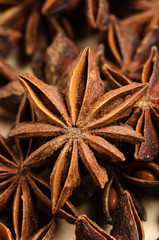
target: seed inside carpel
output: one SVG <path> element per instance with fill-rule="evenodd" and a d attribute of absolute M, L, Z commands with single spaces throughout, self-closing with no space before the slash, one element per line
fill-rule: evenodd
<path fill-rule="evenodd" d="M 118 196 L 116 191 L 114 187 L 113 187 L 110 189 L 108 203 L 110 212 L 114 212 L 118 204 Z"/>
<path fill-rule="evenodd" d="M 133 176 L 135 176 L 137 178 L 149 181 L 157 181 L 157 176 L 155 175 L 156 174 L 147 169 L 138 169 L 140 170 L 136 170 L 133 174 Z"/>

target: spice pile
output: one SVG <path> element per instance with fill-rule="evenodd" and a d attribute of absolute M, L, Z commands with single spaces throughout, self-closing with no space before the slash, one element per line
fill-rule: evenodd
<path fill-rule="evenodd" d="M 159 194 L 159 72 L 159 0 L 151 0 L 120 1 L 112 0 L 0 0 L 0 107 L 14 115 L 16 119 L 13 127 L 9 132 L 7 138 L 0 135 L 0 239 L 5 240 L 17 239 L 28 240 L 52 240 L 56 231 L 56 220 L 61 217 L 71 224 L 75 224 L 75 240 L 144 240 L 144 233 L 141 220 L 146 220 L 146 213 L 140 198 L 140 191 L 147 196 Z M 20 52 L 19 61 L 26 61 L 34 73 L 20 73 L 7 63 L 7 56 L 18 46 Z M 95 201 L 94 211 L 98 212 L 96 219 L 97 223 L 77 211 L 78 205 L 86 200 L 91 202 Z M 78 43 L 89 39 L 96 39 L 97 44 L 92 48 L 87 45 L 81 50 Z M 104 223 L 112 224 L 112 229 L 109 234 L 100 227 Z"/>

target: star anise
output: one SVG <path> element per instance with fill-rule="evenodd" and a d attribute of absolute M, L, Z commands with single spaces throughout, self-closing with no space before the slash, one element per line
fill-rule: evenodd
<path fill-rule="evenodd" d="M 51 206 L 51 202 L 49 198 L 50 188 L 46 181 L 33 171 L 28 168 L 27 165 L 23 166 L 23 165 L 31 153 L 32 152 L 33 144 L 32 140 L 15 140 L 15 144 L 0 136 L 0 193 L 1 191 L 0 200 L 0 211 L 5 210 L 6 207 L 11 200 L 14 194 L 13 205 L 13 222 L 14 232 L 17 240 L 21 235 L 21 239 L 28 239 L 31 235 L 37 226 L 37 218 L 35 210 L 34 200 L 32 198 L 32 194 L 36 196 L 40 201 L 50 208 Z M 32 108 L 30 108 L 28 101 L 24 98 L 21 104 L 20 109 L 17 116 L 17 123 L 23 120 L 21 119 L 27 120 L 24 117 L 25 108 L 31 112 L 27 111 L 27 119 L 29 120 L 34 119 L 34 116 Z"/>
<path fill-rule="evenodd" d="M 146 219 L 146 212 L 144 207 L 141 201 L 138 196 L 135 192 L 133 188 L 127 183 L 130 181 L 125 181 L 125 174 L 123 179 L 123 172 L 128 168 L 125 166 L 120 170 L 120 167 L 118 164 L 117 166 L 112 164 L 112 165 L 109 169 L 109 180 L 106 184 L 105 187 L 102 192 L 102 197 L 101 195 L 100 200 L 101 204 L 99 204 L 102 217 L 102 221 L 106 219 L 106 222 L 112 223 L 114 219 L 114 215 L 120 198 L 124 191 L 125 190 L 127 190 L 131 196 L 132 199 L 136 209 L 141 219 L 145 221 Z M 131 175 L 130 170 L 128 174 L 127 173 L 128 178 L 131 178 Z M 140 189 L 139 185 L 138 188 Z M 126 165 L 130 165 L 128 164 L 127 164 Z M 142 172 L 142 167 L 141 170 Z"/>
<path fill-rule="evenodd" d="M 115 221 L 113 225 L 113 229 L 111 231 L 112 236 L 116 237 L 115 238 L 115 239 L 120 240 L 130 239 L 143 240 L 144 238 L 144 234 L 140 219 L 137 213 L 130 195 L 126 190 L 121 197 L 119 201 L 119 205 L 116 211 Z"/>
<path fill-rule="evenodd" d="M 30 237 L 29 236 L 29 240 L 52 240 L 54 236 L 55 227 L 55 223 L 53 218 L 48 224 L 40 229 L 37 233 Z M 0 239 L 3 240 L 12 240 L 14 239 L 12 235 L 10 230 L 2 223 L 0 221 Z"/>
<path fill-rule="evenodd" d="M 131 30 L 129 26 L 122 21 L 118 19 L 114 16 L 111 16 L 109 22 L 108 35 L 106 41 L 105 46 L 99 45 L 96 50 L 97 54 L 97 57 L 101 71 L 105 76 L 105 69 L 107 65 L 118 71 L 127 77 L 131 79 L 136 81 L 140 81 L 141 77 L 142 68 L 148 58 L 151 51 L 151 47 L 158 44 L 159 38 L 159 28 L 155 27 L 151 28 L 151 30 L 143 37 L 138 36 L 135 32 Z"/>
<path fill-rule="evenodd" d="M 115 220 L 113 224 L 113 228 L 111 231 L 111 235 L 109 234 L 101 228 L 94 222 L 87 217 L 86 215 L 82 215 L 77 212 L 76 213 L 75 217 L 76 221 L 75 220 L 76 230 L 75 229 L 76 236 L 76 240 L 94 240 L 98 239 L 103 240 L 123 240 L 127 239 L 138 240 L 142 240 L 144 239 L 144 235 L 142 225 L 139 217 L 136 211 L 131 198 L 130 194 L 126 191 L 124 191 L 119 201 L 118 208 L 116 209 L 116 213 Z M 72 208 L 72 206 L 70 206 L 70 211 Z M 74 216 L 74 213 L 71 214 Z"/>
<path fill-rule="evenodd" d="M 98 68 L 95 61 L 95 56 L 93 52 L 90 48 L 85 48 L 81 53 L 73 66 L 70 76 L 70 80 L 66 94 L 66 104 L 63 94 L 54 86 L 50 86 L 42 82 L 30 74 L 23 74 L 19 75 L 19 79 L 25 90 L 32 104 L 37 111 L 41 118 L 40 122 L 35 122 L 19 124 L 10 132 L 10 136 L 14 136 L 22 138 L 37 136 L 41 136 L 46 138 L 46 142 L 39 148 L 31 154 L 23 164 L 31 167 L 37 164 L 43 164 L 48 156 L 52 155 L 55 150 L 62 149 L 56 161 L 50 177 L 51 188 L 52 208 L 54 213 L 61 208 L 73 191 L 80 183 L 80 176 L 78 160 L 79 156 L 97 185 L 103 188 L 108 179 L 106 171 L 97 161 L 92 149 L 100 153 L 103 153 L 113 158 L 113 161 L 124 161 L 125 157 L 115 146 L 104 138 L 117 139 L 127 141 L 133 143 L 143 141 L 143 137 L 128 126 L 120 126 L 117 121 L 129 114 L 134 103 L 141 98 L 148 87 L 144 84 L 132 84 L 109 92 L 104 94 L 103 84 L 100 78 Z"/>
<path fill-rule="evenodd" d="M 151 54 L 145 64 L 142 73 L 142 80 L 141 78 L 142 83 L 149 83 L 147 91 L 143 97 L 134 105 L 134 110 L 133 114 L 129 118 L 126 123 L 131 126 L 136 128 L 136 131 L 142 133 L 145 139 L 144 143 L 137 144 L 135 148 L 135 159 L 140 160 L 149 161 L 154 159 L 158 156 L 159 150 L 158 122 L 159 114 L 159 106 L 158 102 L 159 94 L 158 88 L 159 84 L 158 77 L 159 55 L 158 48 L 154 46 L 151 50 Z M 132 82 L 121 74 L 109 67 L 106 67 L 105 69 L 110 78 L 116 85 L 120 87 Z"/>
<path fill-rule="evenodd" d="M 31 240 L 46 240 L 44 239 L 48 240 L 52 240 L 54 238 L 55 226 L 55 222 L 53 218 L 47 225 L 43 227 L 30 238 L 28 239 Z"/>
<path fill-rule="evenodd" d="M 158 16 L 159 8 L 159 4 L 158 0 L 137 0 L 134 5 L 138 11 L 138 13 L 131 16 L 125 19 L 124 22 L 127 24 L 138 33 L 145 32 L 154 27 L 154 26 L 159 27 L 159 14 Z"/>
<path fill-rule="evenodd" d="M 37 77 L 45 82 L 50 85 L 55 85 L 59 87 L 60 89 L 65 90 L 67 86 L 68 82 L 69 73 L 71 69 L 72 65 L 78 54 L 78 52 L 77 48 L 73 42 L 62 33 L 58 33 L 51 44 L 46 50 L 45 54 L 41 55 L 42 54 L 35 55 L 35 56 L 32 67 L 36 76 Z"/>
<path fill-rule="evenodd" d="M 91 27 L 96 28 L 102 31 L 103 31 L 107 30 L 108 26 L 109 12 L 109 5 L 108 0 L 86 0 L 86 11 L 88 22 Z"/>
<path fill-rule="evenodd" d="M 14 113 L 18 111 L 18 108 L 24 92 L 23 89 L 19 83 L 17 77 L 16 73 L 12 68 L 12 67 L 7 64 L 4 59 L 0 58 L 0 107 L 1 107 L 7 111 Z"/>
<path fill-rule="evenodd" d="M 58 22 L 57 18 L 56 18 L 42 14 L 42 8 L 45 0 L 35 0 L 37 1 L 29 0 L 22 1 L 18 1 L 16 5 L 10 7 L 6 10 L 1 13 L 0 24 L 0 32 L 1 30 L 0 38 L 2 50 L 0 54 L 3 56 L 5 56 L 9 53 L 11 48 L 17 41 L 20 37 L 24 37 L 25 45 L 25 51 L 27 55 L 31 55 L 38 51 L 43 51 L 48 45 L 52 40 L 55 33 L 60 32 L 66 32 L 72 38 L 72 31 L 70 25 L 67 20 L 61 17 L 59 21 L 62 23 Z"/>

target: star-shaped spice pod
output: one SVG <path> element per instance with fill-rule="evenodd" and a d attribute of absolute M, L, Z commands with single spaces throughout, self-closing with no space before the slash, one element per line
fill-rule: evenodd
<path fill-rule="evenodd" d="M 26 1 L 19 0 L 15 6 L 9 6 L 6 10 L 1 13 L 0 24 L 0 38 L 1 46 L 0 44 L 1 49 L 0 56 L 6 56 L 21 37 L 23 37 L 25 42 L 25 51 L 27 55 L 33 55 L 37 51 L 44 51 L 49 44 L 52 40 L 53 36 L 58 32 L 63 32 L 68 33 L 69 36 L 72 37 L 72 30 L 66 18 L 61 17 L 60 20 L 51 16 L 44 15 L 42 12 L 42 9 L 45 2 L 44 0 L 24 0 Z M 49 1 L 52 3 L 55 1 Z"/>
<path fill-rule="evenodd" d="M 94 222 L 87 217 L 86 215 L 82 215 L 77 212 L 76 211 L 76 216 L 72 211 L 72 214 L 75 218 L 75 225 L 76 227 L 75 232 L 76 236 L 76 240 L 94 240 L 98 239 L 103 240 L 115 240 L 122 239 L 120 240 L 129 239 L 138 240 L 142 240 L 144 239 L 144 235 L 142 225 L 139 217 L 136 211 L 130 195 L 127 191 L 124 191 L 121 197 L 120 197 L 118 206 L 116 210 L 115 219 L 113 225 L 113 229 L 112 229 L 110 234 L 109 234 L 101 228 Z M 70 209 L 71 211 L 72 209 L 72 205 Z"/>
<path fill-rule="evenodd" d="M 124 22 L 130 26 L 132 28 L 138 33 L 145 32 L 154 27 L 155 26 L 159 27 L 159 13 L 158 15 L 159 9 L 159 4 L 158 0 L 137 0 L 134 5 L 138 11 L 138 13 L 133 15 L 132 16 L 125 19 Z"/>
<path fill-rule="evenodd" d="M 45 82 L 50 85 L 55 85 L 57 86 L 64 91 L 65 91 L 68 83 L 69 72 L 70 72 L 72 65 L 75 59 L 77 58 L 78 54 L 78 50 L 75 44 L 67 37 L 62 33 L 58 33 L 52 42 L 46 50 L 45 54 L 39 56 L 39 53 L 34 59 L 34 65 L 32 65 L 34 72 L 35 76 L 37 77 Z"/>
<path fill-rule="evenodd" d="M 146 211 L 142 203 L 139 198 L 135 192 L 133 188 L 131 188 L 127 180 L 126 182 L 124 177 L 123 179 L 122 173 L 119 171 L 117 169 L 116 173 L 113 167 L 110 171 L 109 180 L 106 184 L 105 187 L 102 192 L 102 195 L 99 200 L 100 200 L 100 205 L 99 203 L 100 208 L 100 212 L 102 221 L 104 221 L 108 222 L 112 224 L 114 220 L 114 217 L 117 206 L 118 206 L 119 200 L 125 189 L 126 190 L 129 192 L 129 193 L 133 201 L 133 203 L 135 206 L 137 212 L 141 219 L 145 221 L 146 219 Z M 116 166 L 116 168 L 120 169 L 120 166 Z M 129 173 L 128 175 L 131 177 Z"/>
<path fill-rule="evenodd" d="M 89 25 L 92 27 L 101 31 L 103 31 L 107 30 L 108 26 L 109 12 L 109 4 L 108 0 L 101 0 L 97 1 L 91 0 L 86 0 L 86 13 Z"/>
<path fill-rule="evenodd" d="M 5 210 L 12 199 L 13 201 L 13 226 L 16 239 L 24 239 L 28 239 L 33 233 L 37 226 L 38 221 L 35 210 L 35 197 L 49 208 L 51 207 L 51 202 L 49 198 L 50 194 L 50 187 L 44 179 L 39 176 L 41 175 L 36 173 L 27 166 L 27 164 L 23 165 L 31 153 L 34 148 L 33 140 L 21 140 L 9 141 L 0 136 L 0 200 L 0 211 Z M 30 121 L 34 119 L 34 112 L 25 97 L 21 104 L 20 109 L 17 116 L 17 123 L 23 120 L 30 120 Z M 5 211 L 7 217 L 10 211 Z M 27 112 L 27 119 L 25 116 L 26 110 Z M 36 167 L 36 165 L 33 166 Z"/>
<path fill-rule="evenodd" d="M 143 68 L 142 75 L 141 79 L 142 83 L 149 83 L 148 88 L 144 95 L 134 106 L 134 110 L 129 118 L 126 123 L 132 127 L 136 128 L 136 131 L 142 133 L 145 139 L 144 142 L 135 146 L 135 159 L 140 160 L 149 161 L 154 159 L 158 156 L 159 150 L 159 138 L 158 133 L 159 123 L 158 118 L 159 120 L 159 106 L 158 102 L 159 96 L 159 89 L 158 91 L 159 84 L 158 75 L 159 57 L 159 53 L 157 47 L 153 46 L 151 50 L 151 53 Z M 126 85 L 131 83 L 131 81 L 123 75 L 116 71 L 112 68 L 107 66 L 105 70 L 110 79 L 119 87 Z"/>
<path fill-rule="evenodd" d="M 139 36 L 132 30 L 131 30 L 129 26 L 121 20 L 117 19 L 113 14 L 110 18 L 108 31 L 106 40 L 103 41 L 104 45 L 102 44 L 98 46 L 96 50 L 97 58 L 102 73 L 105 75 L 105 69 L 107 65 L 113 68 L 132 80 L 140 82 L 142 70 L 143 66 L 148 58 L 151 51 L 151 47 L 158 44 L 159 38 L 159 28 L 153 27 L 144 37 Z"/>
<path fill-rule="evenodd" d="M 132 84 L 109 92 L 104 95 L 103 83 L 100 78 L 93 51 L 89 48 L 85 48 L 81 53 L 74 64 L 70 76 L 70 80 L 66 94 L 66 103 L 62 93 L 54 86 L 50 86 L 42 82 L 30 74 L 23 74 L 19 75 L 19 79 L 27 94 L 32 104 L 40 116 L 40 122 L 25 123 L 17 125 L 10 133 L 10 136 L 14 136 L 22 138 L 37 136 L 45 137 L 47 142 L 31 154 L 23 164 L 31 167 L 37 164 L 43 164 L 48 156 L 52 156 L 53 152 L 59 149 L 61 150 L 57 159 L 50 177 L 51 189 L 52 207 L 53 213 L 60 209 L 74 190 L 80 183 L 80 176 L 78 158 L 80 157 L 96 184 L 103 188 L 108 179 L 106 171 L 97 161 L 93 149 L 99 153 L 103 153 L 111 157 L 115 161 L 125 161 L 123 153 L 119 151 L 117 147 L 104 138 L 123 140 L 132 143 L 140 142 L 144 140 L 140 133 L 138 133 L 128 126 L 120 126 L 117 121 L 129 114 L 134 103 L 142 97 L 147 88 L 147 84 Z"/>

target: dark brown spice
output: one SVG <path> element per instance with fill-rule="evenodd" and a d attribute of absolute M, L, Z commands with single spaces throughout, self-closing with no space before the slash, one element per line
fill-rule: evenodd
<path fill-rule="evenodd" d="M 106 171 L 97 161 L 91 148 L 100 153 L 103 153 L 113 158 L 113 161 L 124 161 L 125 157 L 114 145 L 106 141 L 105 137 L 119 139 L 133 143 L 143 141 L 142 135 L 137 133 L 131 128 L 126 126 L 112 125 L 116 121 L 125 116 L 130 112 L 132 106 L 144 93 L 147 87 L 145 84 L 132 84 L 105 94 L 103 87 L 95 61 L 95 56 L 93 52 L 90 48 L 85 48 L 81 53 L 74 64 L 70 76 L 70 81 L 66 95 L 66 105 L 62 93 L 55 87 L 44 84 L 40 80 L 29 74 L 23 74 L 19 75 L 19 79 L 26 91 L 31 102 L 43 120 L 39 122 L 34 122 L 23 124 L 18 124 L 15 129 L 10 132 L 10 136 L 13 136 L 25 138 L 39 136 L 44 137 L 49 137 L 49 140 L 29 156 L 23 165 L 32 167 L 36 164 L 43 164 L 46 158 L 52 155 L 54 151 L 62 147 L 62 149 L 57 159 L 50 177 L 52 201 L 52 209 L 54 213 L 60 209 L 74 190 L 80 183 L 80 176 L 78 164 L 78 154 L 92 177 L 96 184 L 103 188 L 108 179 Z"/>

